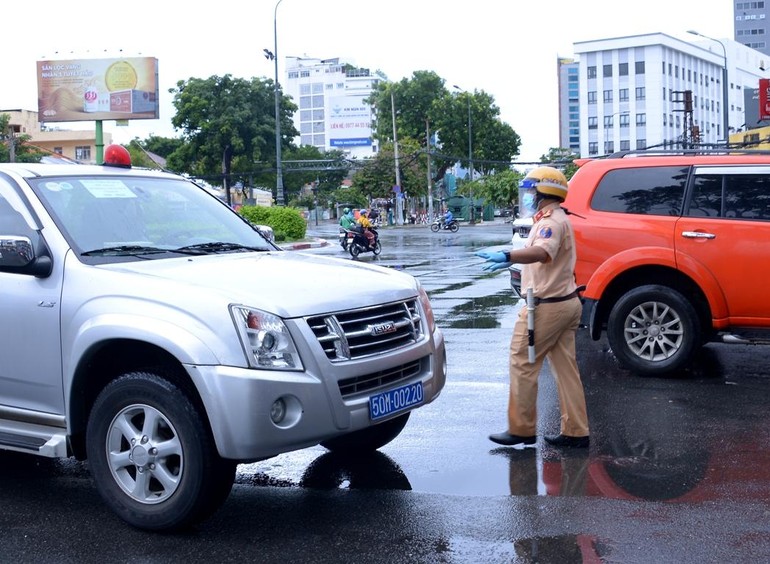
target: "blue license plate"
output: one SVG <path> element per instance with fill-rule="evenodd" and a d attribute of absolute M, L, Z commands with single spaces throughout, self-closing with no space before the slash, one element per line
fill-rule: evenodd
<path fill-rule="evenodd" d="M 418 382 L 410 384 L 372 396 L 369 401 L 370 415 L 371 420 L 376 420 L 409 408 L 422 403 L 424 398 L 423 391 L 422 382 Z"/>

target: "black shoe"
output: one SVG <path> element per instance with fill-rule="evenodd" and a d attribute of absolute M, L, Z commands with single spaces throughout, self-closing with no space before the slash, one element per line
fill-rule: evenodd
<path fill-rule="evenodd" d="M 553 446 L 560 447 L 588 448 L 589 444 L 589 436 L 574 437 L 561 434 L 557 436 L 545 436 L 544 439 L 547 443 Z"/>
<path fill-rule="evenodd" d="M 489 435 L 490 440 L 495 443 L 506 446 L 511 446 L 519 448 L 534 447 L 536 446 L 537 438 L 536 436 L 528 436 L 526 437 L 509 434 L 508 432 L 503 432 L 501 433 Z"/>

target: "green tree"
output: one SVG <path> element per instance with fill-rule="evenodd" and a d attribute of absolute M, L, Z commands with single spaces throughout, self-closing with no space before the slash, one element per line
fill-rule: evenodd
<path fill-rule="evenodd" d="M 226 74 L 205 79 L 193 78 L 178 82 L 176 87 L 169 91 L 174 94 L 173 103 L 177 113 L 172 119 L 173 126 L 181 130 L 185 143 L 168 156 L 169 168 L 201 178 L 223 178 L 229 187 L 232 173 L 254 174 L 261 178 L 261 185 L 275 185 L 267 179 L 273 175 L 265 163 L 275 162 L 275 123 L 273 82 L 268 79 L 238 79 Z M 298 135 L 290 118 L 297 107 L 285 96 L 280 97 L 281 147 L 291 147 L 291 140 Z M 255 163 L 264 163 L 260 169 Z"/>
<path fill-rule="evenodd" d="M 170 155 L 184 144 L 183 140 L 179 138 L 171 138 L 152 135 L 141 142 L 141 146 L 147 151 L 155 154 L 166 159 L 168 159 Z"/>
<path fill-rule="evenodd" d="M 424 153 L 427 149 L 428 137 L 436 136 L 438 140 L 437 148 L 431 147 L 431 168 L 434 181 L 441 180 L 449 168 L 458 161 L 468 167 L 469 141 L 468 116 L 470 109 L 471 140 L 474 169 L 486 172 L 506 170 L 519 151 L 521 140 L 511 127 L 500 120 L 500 112 L 492 96 L 484 92 L 451 92 L 446 88 L 444 80 L 432 71 L 415 71 L 410 79 L 406 78 L 397 83 L 382 82 L 368 100 L 375 109 L 374 131 L 382 150 L 386 143 L 393 143 L 393 108 L 396 115 L 396 133 L 400 146 L 411 138 Z"/>
<path fill-rule="evenodd" d="M 282 157 L 284 164 L 284 183 L 287 199 L 298 197 L 302 187 L 318 181 L 319 201 L 328 199 L 341 184 L 348 175 L 352 165 L 345 157 L 344 152 L 339 150 L 323 151 L 313 146 L 303 145 L 299 147 L 289 149 Z"/>
<path fill-rule="evenodd" d="M 393 189 L 396 183 L 395 172 L 395 154 L 392 142 L 380 146 L 379 152 L 373 157 L 367 160 L 366 164 L 352 175 L 352 185 L 359 190 L 369 198 L 393 198 L 394 194 Z M 399 170 L 401 189 L 410 196 L 424 196 L 427 192 L 427 171 L 425 167 L 426 158 L 418 142 L 406 136 L 403 141 L 399 138 Z"/>
<path fill-rule="evenodd" d="M 560 169 L 564 173 L 568 180 L 572 177 L 579 167 L 574 162 L 575 159 L 579 158 L 579 155 L 567 148 L 550 148 L 547 154 L 541 156 L 540 161 L 542 163 L 550 165 Z"/>
<path fill-rule="evenodd" d="M 481 198 L 497 207 L 506 207 L 514 205 L 518 199 L 518 186 L 520 181 L 524 175 L 517 171 L 510 169 L 484 176 L 480 179 L 473 182 L 473 190 L 474 198 Z M 464 183 L 458 190 L 461 194 L 466 194 L 468 183 Z"/>

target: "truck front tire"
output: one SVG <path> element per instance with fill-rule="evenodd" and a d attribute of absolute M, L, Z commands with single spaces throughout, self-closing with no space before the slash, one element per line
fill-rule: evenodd
<path fill-rule="evenodd" d="M 147 372 L 126 373 L 107 385 L 97 398 L 90 415 L 87 430 L 87 450 L 89 467 L 97 488 L 107 505 L 124 520 L 135 527 L 148 530 L 179 530 L 204 519 L 219 508 L 229 495 L 235 476 L 235 462 L 221 459 L 201 414 L 184 391 L 160 375 Z"/>

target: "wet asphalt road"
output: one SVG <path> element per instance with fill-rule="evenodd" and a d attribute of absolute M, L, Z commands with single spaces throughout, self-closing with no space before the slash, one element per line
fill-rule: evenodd
<path fill-rule="evenodd" d="M 383 253 L 379 258 L 365 253 L 358 260 L 406 270 L 419 278 L 431 295 L 436 317 L 446 336 L 449 373 L 446 389 L 435 402 L 416 411 L 401 436 L 367 459 L 346 460 L 317 447 L 239 467 L 236 485 L 225 506 L 210 520 L 184 535 L 153 535 L 128 528 L 105 508 L 91 484 L 85 464 L 0 454 L 0 553 L 4 562 L 484 562 L 757 562 L 770 560 L 770 375 L 770 349 L 720 345 L 707 345 L 697 366 L 676 378 L 639 378 L 619 369 L 605 341 L 591 342 L 582 330 L 578 336 L 578 358 L 586 390 L 592 434 L 589 451 L 556 451 L 539 441 L 538 448 L 521 451 L 495 447 L 486 436 L 504 430 L 507 393 L 507 347 L 518 305 L 511 296 L 505 274 L 484 275 L 473 250 L 502 245 L 510 238 L 510 226 L 500 223 L 463 227 L 458 234 L 431 234 L 425 226 L 382 229 Z M 558 408 L 552 378 L 544 369 L 538 408 L 540 435 L 558 432 Z M 335 244 L 307 251 L 351 259 Z M 337 227 L 322 225 L 311 232 L 333 241 Z"/>

